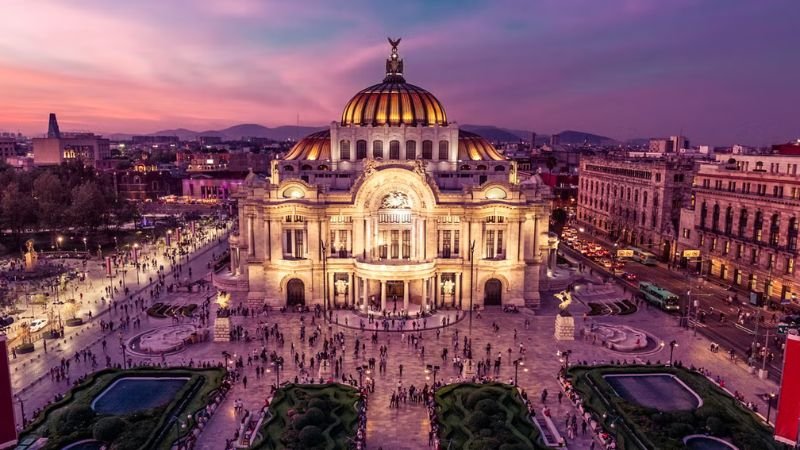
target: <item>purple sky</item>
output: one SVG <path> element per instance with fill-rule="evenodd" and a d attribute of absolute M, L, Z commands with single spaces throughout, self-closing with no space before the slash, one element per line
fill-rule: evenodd
<path fill-rule="evenodd" d="M 798 0 L 737 1 L 643 0 L 468 0 L 379 2 L 371 1 L 167 0 L 6 0 L 3 5 L 4 26 L 0 38 L 0 130 L 38 134 L 46 132 L 48 112 L 57 112 L 62 129 L 107 132 L 151 132 L 166 128 L 214 129 L 241 123 L 258 123 L 270 126 L 296 123 L 298 112 L 302 125 L 321 125 L 340 118 L 342 107 L 355 92 L 380 80 L 389 48 L 385 36 L 400 36 L 407 80 L 431 91 L 443 102 L 451 121 L 533 130 L 541 134 L 573 129 L 620 138 L 665 136 L 682 132 L 698 144 L 770 144 L 800 137 L 800 44 Z"/>

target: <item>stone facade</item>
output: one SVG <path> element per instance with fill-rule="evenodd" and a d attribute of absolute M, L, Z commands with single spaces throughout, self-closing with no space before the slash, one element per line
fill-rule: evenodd
<path fill-rule="evenodd" d="M 770 155 L 717 155 L 717 162 L 701 165 L 695 179 L 694 196 L 691 206 L 682 212 L 679 252 L 682 256 L 681 264 L 692 267 L 701 272 L 766 296 L 773 302 L 797 302 L 797 286 L 800 279 L 795 268 L 798 251 L 798 234 L 800 230 L 800 175 L 798 171 L 800 156 Z"/>
<path fill-rule="evenodd" d="M 515 163 L 506 159 L 481 137 L 459 130 L 455 123 L 444 123 L 444 108 L 422 89 L 405 83 L 401 73 L 388 73 L 384 83 L 358 93 L 345 109 L 343 120 L 302 140 L 282 158 L 273 162 L 270 178 L 249 174 L 238 194 L 239 230 L 230 238 L 233 275 L 248 280 L 250 303 L 263 303 L 275 307 L 318 304 L 384 311 L 425 312 L 444 305 L 467 309 L 471 305 L 539 305 L 540 282 L 551 242 L 547 237 L 552 195 L 537 176 L 520 182 Z M 426 112 L 411 103 L 392 104 L 399 92 L 411 92 L 410 102 L 422 95 L 440 123 L 413 125 Z M 386 107 L 386 114 L 373 116 L 360 116 L 363 106 Z M 384 120 L 367 124 L 349 122 L 355 115 L 360 120 Z M 405 108 L 396 115 L 405 123 L 392 124 L 396 108 Z"/>
<path fill-rule="evenodd" d="M 627 244 L 647 250 L 666 261 L 672 257 L 680 219 L 680 208 L 689 201 L 694 164 L 691 160 L 659 158 L 620 158 L 601 156 L 581 157 L 580 169 L 577 218 L 579 224 L 588 231 L 622 244 Z"/>

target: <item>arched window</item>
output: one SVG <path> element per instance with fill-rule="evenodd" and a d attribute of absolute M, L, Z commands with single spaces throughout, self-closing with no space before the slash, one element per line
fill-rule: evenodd
<path fill-rule="evenodd" d="M 776 213 L 772 215 L 771 219 L 769 237 L 769 245 L 774 247 L 778 245 L 779 240 L 780 218 L 779 214 Z"/>
<path fill-rule="evenodd" d="M 647 207 L 648 197 L 648 193 L 649 192 L 645 191 L 643 193 L 643 207 Z"/>
<path fill-rule="evenodd" d="M 310 165 L 303 165 L 302 167 L 301 165 L 301 170 L 304 171 L 308 171 L 313 170 L 313 167 Z"/>
<path fill-rule="evenodd" d="M 411 140 L 407 140 L 409 141 L 406 141 L 406 153 L 405 157 L 410 160 L 412 159 L 416 159 L 416 141 Z"/>
<path fill-rule="evenodd" d="M 754 218 L 754 229 L 753 238 L 756 242 L 760 242 L 762 238 L 763 218 L 763 213 L 760 211 L 756 211 Z"/>
<path fill-rule="evenodd" d="M 356 159 L 358 160 L 362 160 L 366 158 L 367 152 L 367 142 L 364 140 L 358 140 L 356 143 Z"/>
<path fill-rule="evenodd" d="M 383 158 L 383 142 L 379 140 L 375 140 L 374 142 L 373 140 L 373 158 Z"/>
<path fill-rule="evenodd" d="M 470 166 L 468 165 L 462 165 L 460 168 L 460 170 L 470 170 Z"/>
<path fill-rule="evenodd" d="M 339 159 L 342 160 L 350 160 L 350 141 L 348 140 L 341 140 L 340 143 L 340 152 Z"/>
<path fill-rule="evenodd" d="M 295 169 L 291 166 L 287 165 L 283 167 L 283 170 L 287 172 L 291 172 Z"/>
<path fill-rule="evenodd" d="M 329 169 L 327 165 L 321 165 L 316 169 L 323 171 L 325 171 Z"/>
<path fill-rule="evenodd" d="M 700 215 L 700 227 L 704 229 L 705 227 L 706 229 L 707 211 L 707 205 L 705 201 L 701 204 Z"/>
<path fill-rule="evenodd" d="M 720 216 L 720 206 L 716 203 L 713 208 L 712 217 L 712 230 L 714 231 L 718 231 L 719 222 Z"/>
<path fill-rule="evenodd" d="M 484 172 L 487 168 L 487 166 L 483 165 L 478 165 L 476 168 L 476 170 L 484 170 Z"/>
<path fill-rule="evenodd" d="M 634 192 L 634 203 L 638 203 L 639 197 L 639 193 L 638 189 L 635 189 Z"/>
<path fill-rule="evenodd" d="M 392 159 L 400 159 L 400 145 L 399 141 L 395 140 L 391 140 L 389 144 L 389 158 Z"/>
<path fill-rule="evenodd" d="M 500 165 L 496 166 L 495 166 L 494 170 L 498 172 L 501 172 L 505 170 L 505 167 Z"/>
<path fill-rule="evenodd" d="M 800 226 L 798 225 L 798 221 L 796 217 L 789 218 L 788 226 L 787 245 L 788 251 L 795 251 L 797 248 L 798 234 L 800 230 Z"/>
<path fill-rule="evenodd" d="M 724 231 L 726 235 L 728 235 L 732 234 L 732 230 L 734 215 L 732 206 L 729 205 L 726 209 L 725 222 L 725 226 Z"/>
<path fill-rule="evenodd" d="M 439 146 L 438 159 L 441 160 L 448 160 L 449 158 L 449 145 L 448 141 L 444 140 L 440 140 L 439 142 Z"/>
<path fill-rule="evenodd" d="M 748 221 L 748 211 L 745 207 L 740 210 L 739 221 L 739 225 L 738 234 L 740 237 L 744 237 L 746 232 Z"/>
<path fill-rule="evenodd" d="M 432 141 L 428 140 L 424 140 L 422 143 L 422 159 L 431 160 L 432 158 Z"/>

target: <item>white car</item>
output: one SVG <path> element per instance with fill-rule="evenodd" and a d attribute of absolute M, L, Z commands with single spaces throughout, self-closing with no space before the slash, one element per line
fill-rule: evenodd
<path fill-rule="evenodd" d="M 37 332 L 45 328 L 48 322 L 48 319 L 44 318 L 42 319 L 36 319 L 31 321 L 30 324 L 29 329 L 30 327 L 30 332 Z"/>

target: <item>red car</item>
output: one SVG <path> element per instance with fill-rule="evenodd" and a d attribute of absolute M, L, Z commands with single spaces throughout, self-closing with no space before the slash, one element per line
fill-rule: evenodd
<path fill-rule="evenodd" d="M 622 278 L 628 281 L 636 281 L 637 279 L 637 275 L 629 272 L 624 272 L 621 276 L 623 277 Z"/>

